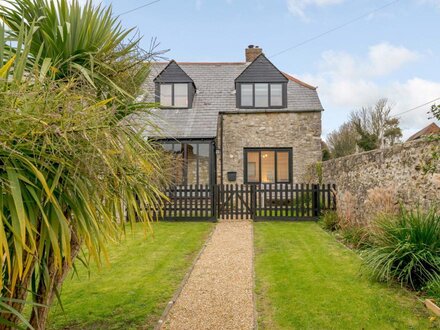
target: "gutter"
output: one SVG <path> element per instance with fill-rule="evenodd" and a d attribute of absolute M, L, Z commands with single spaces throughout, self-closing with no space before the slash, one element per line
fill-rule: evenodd
<path fill-rule="evenodd" d="M 323 112 L 324 110 L 325 109 L 313 110 L 294 110 L 296 111 L 289 110 L 285 110 L 267 109 L 264 109 L 260 110 L 254 110 L 250 111 L 248 110 L 242 111 L 238 110 L 228 111 L 220 111 L 219 113 L 220 115 L 227 114 L 250 114 L 269 113 L 306 113 L 319 112 Z"/>

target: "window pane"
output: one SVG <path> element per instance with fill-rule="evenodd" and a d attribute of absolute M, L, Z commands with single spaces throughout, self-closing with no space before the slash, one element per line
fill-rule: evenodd
<path fill-rule="evenodd" d="M 241 106 L 253 106 L 253 85 L 251 84 L 241 84 Z"/>
<path fill-rule="evenodd" d="M 281 106 L 283 105 L 282 98 L 282 84 L 272 84 L 270 85 L 271 91 L 271 106 Z"/>
<path fill-rule="evenodd" d="M 183 145 L 179 143 L 174 143 L 173 146 L 173 151 L 176 153 L 182 153 L 183 155 Z"/>
<path fill-rule="evenodd" d="M 170 152 L 174 151 L 173 150 L 173 144 L 171 143 L 163 143 L 161 144 L 164 150 Z"/>
<path fill-rule="evenodd" d="M 172 106 L 172 85 L 170 84 L 161 84 L 160 87 L 160 104 L 163 106 Z"/>
<path fill-rule="evenodd" d="M 267 107 L 269 106 L 268 101 L 269 103 L 268 96 L 268 84 L 264 84 L 257 83 L 259 84 L 255 84 L 255 107 Z"/>
<path fill-rule="evenodd" d="M 197 168 L 197 144 L 188 144 L 187 147 L 187 157 L 186 161 L 187 171 L 187 183 L 188 185 L 192 185 L 197 184 L 197 175 L 198 177 Z"/>
<path fill-rule="evenodd" d="M 264 183 L 274 183 L 275 181 L 275 152 L 273 151 L 261 151 L 261 161 L 262 165 L 261 174 L 261 182 Z"/>
<path fill-rule="evenodd" d="M 169 151 L 173 153 L 175 158 L 170 169 L 174 175 L 172 179 L 173 183 L 179 185 L 184 184 L 184 163 L 183 158 L 182 145 L 179 143 L 167 143 L 163 144 L 165 150 Z"/>
<path fill-rule="evenodd" d="M 260 169 L 259 166 L 259 152 L 247 152 L 247 182 L 259 182 Z"/>
<path fill-rule="evenodd" d="M 188 84 L 174 84 L 174 106 L 177 107 L 188 107 Z"/>
<path fill-rule="evenodd" d="M 210 163 L 209 161 L 210 157 L 209 158 L 210 152 L 210 144 L 206 143 L 207 144 L 199 144 L 199 152 L 198 156 L 199 162 L 199 184 L 209 184 L 210 174 Z"/>
<path fill-rule="evenodd" d="M 289 154 L 288 152 L 284 152 L 278 151 L 277 154 L 277 182 L 289 182 Z"/>

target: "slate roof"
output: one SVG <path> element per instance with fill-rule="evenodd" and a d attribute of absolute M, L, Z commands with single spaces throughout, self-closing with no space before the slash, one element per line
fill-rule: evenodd
<path fill-rule="evenodd" d="M 431 124 L 427 126 L 421 130 L 417 132 L 413 135 L 408 138 L 407 141 L 413 141 L 429 135 L 436 134 L 440 133 L 440 127 L 435 124 L 436 123 L 431 123 Z"/>
<path fill-rule="evenodd" d="M 272 82 L 279 83 L 284 83 L 288 81 L 288 79 L 282 72 L 278 70 L 273 63 L 269 61 L 265 55 L 261 53 L 247 67 L 235 80 L 236 83 L 240 82 L 241 83 L 268 83 Z"/>
<path fill-rule="evenodd" d="M 154 78 L 153 82 L 171 83 L 193 83 L 193 81 L 179 65 L 173 60 L 169 62 L 169 64 Z"/>
<path fill-rule="evenodd" d="M 218 116 L 220 112 L 237 112 L 241 113 L 252 112 L 276 112 L 276 109 L 236 109 L 235 80 L 246 68 L 250 63 L 241 62 L 221 63 L 201 63 L 177 62 L 181 69 L 193 80 L 197 90 L 191 109 L 153 109 L 153 117 L 148 118 L 161 128 L 163 137 L 172 138 L 214 138 L 217 133 Z M 288 108 L 277 110 L 284 112 L 323 111 L 323 109 L 315 88 L 283 73 L 288 79 Z M 154 80 L 169 63 L 153 63 L 150 74 L 143 86 L 143 93 L 139 97 L 143 102 L 155 102 L 155 87 Z M 147 114 L 141 114 L 135 119 L 141 121 L 146 119 Z M 157 132 L 147 132 L 147 135 L 157 137 Z"/>

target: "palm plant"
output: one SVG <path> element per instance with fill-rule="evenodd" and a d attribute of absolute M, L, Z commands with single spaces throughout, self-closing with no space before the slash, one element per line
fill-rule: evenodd
<path fill-rule="evenodd" d="M 440 216 L 434 208 L 426 212 L 420 210 L 412 211 L 402 211 L 402 214 L 395 216 L 387 216 L 378 220 L 371 238 L 372 242 L 372 246 L 364 251 L 364 260 L 366 264 L 375 278 L 384 281 L 396 280 L 415 289 L 422 289 L 428 282 L 440 279 Z"/>
<path fill-rule="evenodd" d="M 90 0 L 82 7 L 77 0 L 68 1 L 36 0 L 5 0 L 6 5 L 0 5 L 0 16 L 9 29 L 8 33 L 11 38 L 17 39 L 24 26 L 28 31 L 35 22 L 38 28 L 33 33 L 33 37 L 29 49 L 30 57 L 39 58 L 41 62 L 47 59 L 51 60 L 56 78 L 72 77 L 77 76 L 82 78 L 97 91 L 102 99 L 118 96 L 115 100 L 120 102 L 122 109 L 129 110 L 125 108 L 127 99 L 132 99 L 137 92 L 141 82 L 145 80 L 148 69 L 144 61 L 149 59 L 151 53 L 142 51 L 139 46 L 139 38 L 133 37 L 133 29 L 124 30 L 118 18 L 113 16 L 111 7 L 94 6 Z"/>
<path fill-rule="evenodd" d="M 138 88 L 146 72 L 146 65 L 138 55 L 136 40 L 127 46 L 122 43 L 128 34 L 119 27 L 108 9 L 93 8 L 89 2 L 82 9 L 76 1 L 61 0 L 57 2 L 38 0 L 16 0 L 10 9 L 0 4 L 0 16 L 11 29 L 7 32 L 0 30 L 0 40 L 5 45 L 0 50 L 0 259 L 2 269 L 1 296 L 9 307 L 2 309 L 1 317 L 6 325 L 19 324 L 22 307 L 28 292 L 32 293 L 33 306 L 29 324 L 36 329 L 44 329 L 50 305 L 79 253 L 84 248 L 93 259 L 100 264 L 107 240 L 118 240 L 125 229 L 126 222 L 143 221 L 148 224 L 155 212 L 160 212 L 163 198 L 160 187 L 167 182 L 163 154 L 142 136 L 143 127 L 135 127 L 125 119 L 134 110 L 145 109 L 146 105 L 137 103 L 129 92 Z M 135 79 L 122 83 L 130 71 Z M 79 26 L 87 20 L 89 30 Z M 55 27 L 58 23 L 60 33 Z M 95 25 L 100 32 L 96 34 Z"/>

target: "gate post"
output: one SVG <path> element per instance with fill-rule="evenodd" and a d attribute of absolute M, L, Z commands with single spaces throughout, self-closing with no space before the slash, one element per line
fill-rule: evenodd
<path fill-rule="evenodd" d="M 218 207 L 219 202 L 218 191 L 218 185 L 213 185 L 212 188 L 212 196 L 211 203 L 212 214 L 216 222 L 218 219 Z"/>
<path fill-rule="evenodd" d="M 256 221 L 256 211 L 257 205 L 256 186 L 255 184 L 251 184 L 251 212 L 252 220 Z"/>
<path fill-rule="evenodd" d="M 312 187 L 312 203 L 313 215 L 318 221 L 320 214 L 320 209 L 319 190 L 319 185 L 317 184 L 313 184 Z"/>
<path fill-rule="evenodd" d="M 332 184 L 331 189 L 328 193 L 332 195 L 333 205 L 331 209 L 329 205 L 329 207 L 331 210 L 335 210 L 337 209 L 337 205 L 336 190 L 336 184 Z"/>

